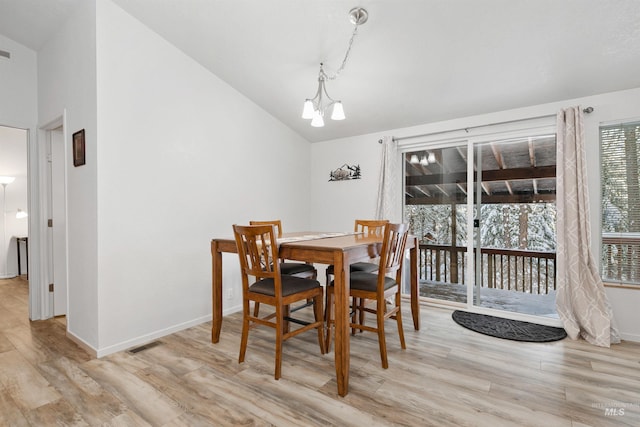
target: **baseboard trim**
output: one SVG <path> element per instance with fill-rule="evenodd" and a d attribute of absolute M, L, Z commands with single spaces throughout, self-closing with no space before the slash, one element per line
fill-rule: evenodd
<path fill-rule="evenodd" d="M 621 340 L 628 341 L 636 342 L 640 342 L 640 334 L 637 334 L 620 332 L 620 336 Z"/>
<path fill-rule="evenodd" d="M 92 346 L 87 343 L 83 340 L 72 333 L 68 330 L 66 332 L 66 336 L 84 350 L 93 358 L 97 358 L 97 350 Z"/>
<path fill-rule="evenodd" d="M 128 340 L 123 342 L 102 348 L 97 350 L 97 357 L 100 358 L 117 352 L 126 350 L 130 348 L 145 344 L 162 337 L 212 320 L 212 315 L 207 315 L 179 324 Z"/>
<path fill-rule="evenodd" d="M 97 349 L 67 330 L 66 336 L 90 354 L 93 358 L 99 358 L 121 351 L 127 350 L 134 347 L 146 344 L 152 341 L 179 331 L 208 322 L 212 321 L 212 314 L 201 317 L 138 337 L 116 344 L 106 347 Z M 223 309 L 223 317 L 237 312 L 242 311 L 242 305 L 240 304 Z"/>

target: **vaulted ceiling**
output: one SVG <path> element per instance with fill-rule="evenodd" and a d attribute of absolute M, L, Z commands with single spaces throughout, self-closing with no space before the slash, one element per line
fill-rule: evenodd
<path fill-rule="evenodd" d="M 340 0 L 112 0 L 118 5 L 311 142 L 362 134 L 632 88 L 640 87 L 640 0 L 447 0 L 362 0 L 351 3 Z M 82 0 L 0 0 L 0 33 L 37 51 Z M 319 63 L 323 61 L 330 72 L 340 67 L 353 28 L 347 13 L 354 6 L 362 6 L 369 11 L 369 21 L 359 28 L 348 63 L 338 79 L 328 83 L 327 90 L 332 97 L 343 101 L 347 119 L 340 122 L 328 120 L 324 128 L 313 128 L 300 117 L 303 100 L 316 92 Z"/>

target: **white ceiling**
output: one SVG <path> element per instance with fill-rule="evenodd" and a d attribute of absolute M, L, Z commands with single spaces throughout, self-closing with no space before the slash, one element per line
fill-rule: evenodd
<path fill-rule="evenodd" d="M 333 0 L 113 0 L 117 4 L 310 141 L 320 141 L 585 96 L 640 86 L 640 0 L 363 0 L 350 2 Z M 39 49 L 81 0 L 0 0 L 0 33 L 35 50 Z M 313 128 L 300 116 L 304 99 L 315 95 L 319 63 L 323 61 L 330 72 L 340 66 L 353 27 L 348 18 L 348 10 L 361 5 L 369 11 L 369 21 L 359 28 L 350 59 L 339 78 L 327 84 L 329 95 L 343 101 L 347 120 L 339 122 L 327 120 L 325 128 Z"/>

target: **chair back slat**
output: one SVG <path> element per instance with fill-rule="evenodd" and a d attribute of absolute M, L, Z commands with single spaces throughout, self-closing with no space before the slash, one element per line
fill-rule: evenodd
<path fill-rule="evenodd" d="M 242 271 L 247 275 L 253 276 L 257 278 L 272 278 L 279 274 L 279 264 L 271 262 L 277 258 L 278 249 L 275 234 L 275 229 L 274 225 L 256 225 L 244 226 L 234 225 L 233 228 Z"/>
<path fill-rule="evenodd" d="M 276 227 L 277 235 L 278 238 L 281 238 L 283 233 L 282 223 L 281 220 L 267 220 L 265 221 L 250 221 L 250 225 L 273 225 Z"/>
<path fill-rule="evenodd" d="M 363 233 L 367 236 L 378 236 L 382 237 L 384 232 L 384 227 L 390 221 L 386 220 L 368 220 L 356 219 L 354 226 L 354 231 Z"/>
<path fill-rule="evenodd" d="M 384 228 L 384 238 L 380 256 L 380 268 L 379 273 L 382 280 L 382 276 L 400 272 L 404 256 L 405 247 L 408 234 L 408 228 L 407 224 L 394 224 L 388 223 Z"/>

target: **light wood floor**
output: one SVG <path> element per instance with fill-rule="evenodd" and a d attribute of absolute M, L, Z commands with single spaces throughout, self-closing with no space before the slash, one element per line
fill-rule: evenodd
<path fill-rule="evenodd" d="M 122 352 L 94 360 L 65 337 L 64 318 L 29 323 L 27 313 L 27 283 L 24 279 L 0 280 L 0 425 L 151 426 L 308 426 L 319 425 L 358 426 L 397 425 L 422 426 L 640 426 L 640 344 L 624 343 L 609 349 L 597 348 L 583 342 L 567 340 L 546 344 L 520 343 L 483 336 L 464 329 L 452 322 L 450 310 L 422 307 L 423 330 L 414 331 L 405 312 L 407 349 L 402 352 L 392 323 L 388 332 L 389 370 L 381 369 L 375 336 L 368 332 L 352 337 L 350 393 L 344 398 L 337 397 L 332 353 L 320 356 L 313 331 L 285 342 L 282 380 L 273 380 L 274 356 L 272 331 L 261 327 L 250 335 L 246 363 L 237 364 L 241 315 L 236 314 L 224 319 L 220 344 L 210 344 L 210 323 L 204 324 L 160 339 L 158 345 L 134 354 Z"/>

